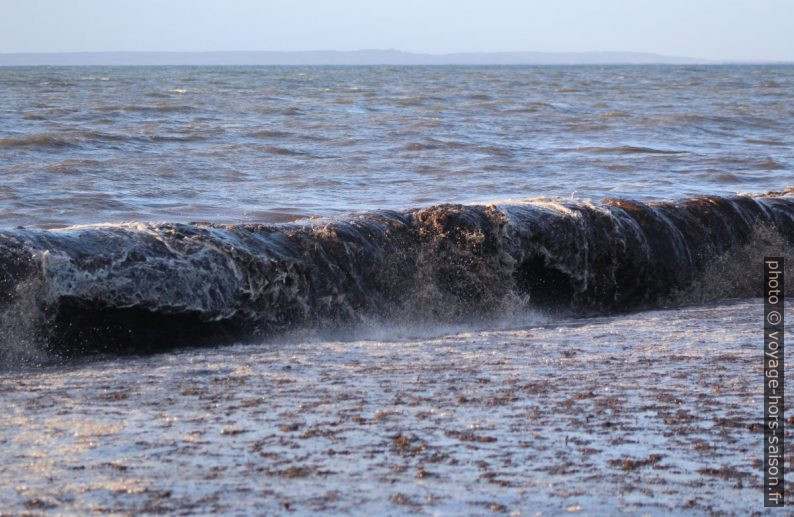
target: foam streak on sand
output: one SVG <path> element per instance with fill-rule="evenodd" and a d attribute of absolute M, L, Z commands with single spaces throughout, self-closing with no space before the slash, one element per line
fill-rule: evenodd
<path fill-rule="evenodd" d="M 794 244 L 794 198 L 789 190 L 753 197 L 699 197 L 676 202 L 642 203 L 611 198 L 599 204 L 565 201 L 486 206 L 442 205 L 402 212 L 384 211 L 357 214 L 344 219 L 289 225 L 135 224 L 80 226 L 56 231 L 18 230 L 0 233 L 0 298 L 8 311 L 21 304 L 37 306 L 31 326 L 49 351 L 65 355 L 99 350 L 140 352 L 178 344 L 196 344 L 208 339 L 268 334 L 298 327 L 340 327 L 372 317 L 401 321 L 447 322 L 488 320 L 496 314 L 532 309 L 577 314 L 605 313 L 759 294 L 760 283 L 754 272 L 765 252 L 791 257 Z"/>

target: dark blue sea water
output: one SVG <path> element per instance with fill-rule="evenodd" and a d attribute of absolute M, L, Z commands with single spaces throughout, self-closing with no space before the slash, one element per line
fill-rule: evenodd
<path fill-rule="evenodd" d="M 547 66 L 543 67 L 61 67 L 0 68 L 0 226 L 54 227 L 72 224 L 140 220 L 170 221 L 273 222 L 377 208 L 404 208 L 449 202 L 478 202 L 541 196 L 675 198 L 691 195 L 765 191 L 783 186 L 794 178 L 794 66 Z"/>

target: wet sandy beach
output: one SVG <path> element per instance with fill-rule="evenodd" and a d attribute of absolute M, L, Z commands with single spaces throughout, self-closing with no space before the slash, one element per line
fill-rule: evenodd
<path fill-rule="evenodd" d="M 72 364 L 0 373 L 0 515 L 74 514 L 312 514 L 321 510 L 336 514 L 507 515 L 637 515 L 762 513 L 762 421 L 761 300 L 746 301 L 563 322 L 538 321 L 503 330 L 454 329 L 433 333 L 412 329 L 363 330 L 350 341 L 303 339 L 180 351 L 145 357 L 104 358 Z"/>

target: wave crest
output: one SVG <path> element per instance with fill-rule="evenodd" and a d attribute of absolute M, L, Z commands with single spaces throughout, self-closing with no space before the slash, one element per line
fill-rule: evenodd
<path fill-rule="evenodd" d="M 699 197 L 673 202 L 642 203 L 624 199 L 608 199 L 598 204 L 569 200 L 539 200 L 507 205 L 441 205 L 401 212 L 381 211 L 357 214 L 344 219 L 280 225 L 152 224 L 89 225 L 49 231 L 19 230 L 0 232 L 0 304 L 6 309 L 24 303 L 38 343 L 51 354 L 72 355 L 96 351 L 150 351 L 161 347 L 280 332 L 299 327 L 340 327 L 373 317 L 389 320 L 438 321 L 487 320 L 508 311 L 531 309 L 570 314 L 606 313 L 761 294 L 760 265 L 763 255 L 794 257 L 794 188 L 761 196 Z M 4 341 L 16 335 L 3 328 Z M 14 347 L 4 342 L 4 356 Z"/>

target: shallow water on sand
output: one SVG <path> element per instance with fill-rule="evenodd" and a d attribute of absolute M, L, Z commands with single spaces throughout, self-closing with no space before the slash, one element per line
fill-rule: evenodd
<path fill-rule="evenodd" d="M 268 343 L 187 350 L 140 358 L 112 358 L 4 375 L 0 380 L 0 399 L 6 415 L 0 424 L 4 468 L 0 472 L 0 512 L 52 509 L 68 512 L 160 512 L 202 514 L 237 511 L 313 513 L 319 511 L 363 513 L 484 514 L 504 511 L 522 515 L 576 513 L 581 515 L 698 513 L 743 514 L 761 507 L 762 376 L 760 356 L 762 305 L 754 299 L 721 304 L 639 313 L 626 316 L 553 322 L 539 317 L 497 330 L 382 328 L 364 329 L 347 341 L 300 337 Z"/>
<path fill-rule="evenodd" d="M 277 222 L 318 215 L 334 215 L 350 211 L 542 196 L 677 198 L 697 194 L 731 194 L 740 191 L 761 192 L 790 184 L 794 165 L 794 66 L 538 66 L 526 67 L 66 67 L 0 68 L 0 226 L 56 227 L 71 224 L 140 220 L 248 222 Z"/>

